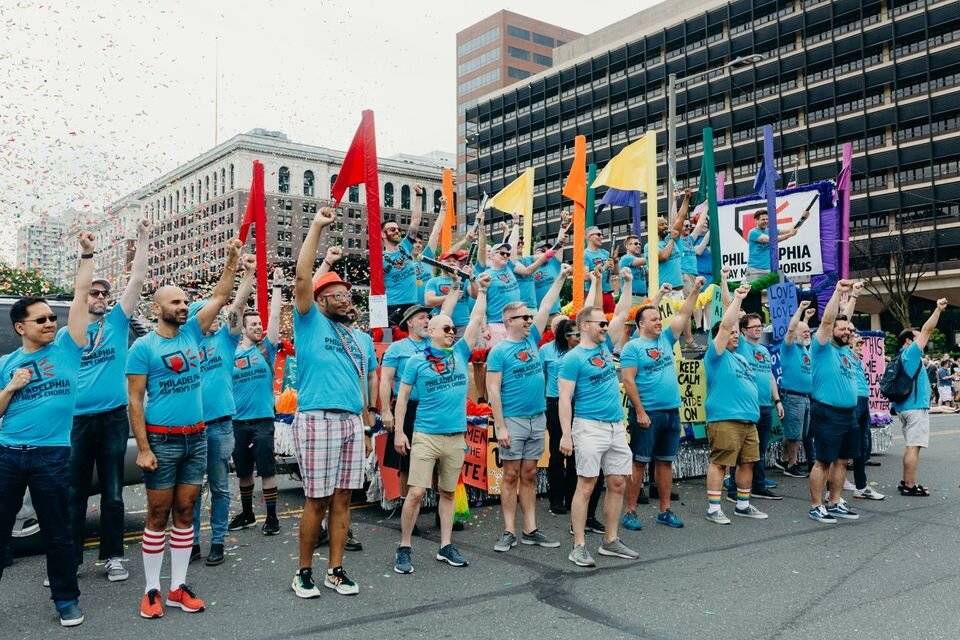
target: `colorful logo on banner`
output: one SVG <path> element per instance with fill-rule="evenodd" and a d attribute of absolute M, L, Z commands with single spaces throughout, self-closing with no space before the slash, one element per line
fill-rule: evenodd
<path fill-rule="evenodd" d="M 862 360 L 869 386 L 869 409 L 871 414 L 890 414 L 890 404 L 888 399 L 880 393 L 880 382 L 886 366 L 884 336 L 863 336 Z"/>
<path fill-rule="evenodd" d="M 747 238 L 754 225 L 753 214 L 759 210 L 766 210 L 766 201 L 760 197 L 742 202 L 718 203 L 718 218 L 720 229 L 720 244 L 722 248 L 722 264 L 731 268 L 730 281 L 737 281 L 743 279 L 748 260 L 749 248 Z M 792 278 L 804 278 L 823 273 L 820 231 L 820 210 L 818 201 L 813 204 L 808 218 L 795 236 L 779 243 L 779 262 L 781 272 Z M 813 185 L 810 190 L 804 190 L 777 197 L 777 224 L 781 227 L 790 227 L 799 220 L 803 212 L 810 203 L 812 193 L 818 189 Z"/>

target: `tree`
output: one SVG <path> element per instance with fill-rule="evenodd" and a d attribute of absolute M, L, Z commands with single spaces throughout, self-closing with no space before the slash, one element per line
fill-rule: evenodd
<path fill-rule="evenodd" d="M 933 239 L 929 233 L 911 233 L 908 225 L 899 222 L 899 228 L 891 235 L 877 238 L 871 237 L 863 241 L 850 244 L 871 277 L 865 281 L 865 288 L 879 303 L 887 308 L 902 328 L 911 327 L 909 303 L 916 291 L 921 280 L 928 272 L 932 264 L 932 249 Z"/>
<path fill-rule="evenodd" d="M 51 283 L 38 271 L 34 269 L 23 269 L 0 263 L 0 295 L 13 296 L 46 296 L 64 293 L 63 289 Z"/>

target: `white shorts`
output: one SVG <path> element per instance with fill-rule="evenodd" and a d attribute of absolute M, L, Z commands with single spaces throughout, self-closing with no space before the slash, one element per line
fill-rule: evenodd
<path fill-rule="evenodd" d="M 633 456 L 626 437 L 626 425 L 622 422 L 606 422 L 574 417 L 572 425 L 572 436 L 578 476 L 594 478 L 599 476 L 601 471 L 606 475 L 631 475 Z"/>
<path fill-rule="evenodd" d="M 954 399 L 954 395 L 952 386 L 938 386 L 939 397 L 941 402 L 952 402 Z"/>
<path fill-rule="evenodd" d="M 929 410 L 925 409 L 916 409 L 897 412 L 901 420 L 903 434 L 906 446 L 911 446 L 925 448 L 929 446 L 930 423 L 929 416 Z"/>

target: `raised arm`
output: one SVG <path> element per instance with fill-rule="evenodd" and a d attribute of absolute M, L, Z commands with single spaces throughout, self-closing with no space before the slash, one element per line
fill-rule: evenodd
<path fill-rule="evenodd" d="M 676 245 L 676 241 L 679 236 L 679 232 L 675 229 L 671 229 L 670 232 L 669 237 L 663 249 L 658 250 L 658 258 L 659 262 L 665 262 L 671 257 Z"/>
<path fill-rule="evenodd" d="M 327 248 L 325 256 L 319 267 L 315 271 L 313 276 L 314 280 L 320 276 L 330 271 L 336 263 L 338 261 L 342 258 L 342 247 L 336 245 L 332 245 Z"/>
<path fill-rule="evenodd" d="M 323 228 L 334 222 L 336 214 L 334 210 L 328 207 L 323 207 L 316 214 L 306 237 L 303 241 L 297 258 L 294 288 L 294 298 L 297 311 L 301 314 L 306 314 L 314 303 L 312 274 L 320 237 Z"/>
<path fill-rule="evenodd" d="M 282 269 L 278 267 L 273 270 L 272 287 L 268 320 L 267 339 L 275 346 L 279 344 L 280 324 L 280 320 L 282 304 L 282 289 L 284 277 Z"/>
<path fill-rule="evenodd" d="M 75 277 L 73 300 L 68 313 L 67 328 L 70 335 L 76 345 L 83 348 L 87 343 L 87 330 L 89 319 L 87 308 L 87 298 L 91 287 L 93 274 L 95 248 L 94 235 L 87 230 L 79 233 L 79 240 L 81 256 Z"/>
<path fill-rule="evenodd" d="M 413 240 L 418 232 L 422 218 L 422 207 L 415 205 L 411 207 L 411 214 L 410 223 L 406 231 L 406 237 Z M 421 196 L 426 197 L 424 187 L 417 183 L 414 187 L 415 196 L 418 200 Z"/>
<path fill-rule="evenodd" d="M 713 347 L 717 355 L 722 354 L 726 349 L 732 333 L 738 329 L 739 317 L 742 302 L 750 292 L 750 288 L 746 285 L 741 285 L 734 293 L 733 300 L 726 309 L 723 316 L 716 336 L 713 341 Z"/>
<path fill-rule="evenodd" d="M 730 267 L 722 267 L 721 270 L 721 284 L 720 282 L 722 304 L 725 308 L 731 304 L 731 298 L 728 279 L 730 272 Z"/>
<path fill-rule="evenodd" d="M 828 303 L 825 308 L 817 333 L 817 340 L 822 345 L 828 344 L 832 339 L 834 325 L 839 312 L 840 300 L 843 294 L 850 291 L 852 287 L 852 281 L 848 280 L 839 280 Z"/>
<path fill-rule="evenodd" d="M 228 330 L 231 335 L 238 335 L 242 332 L 243 313 L 253 291 L 256 268 L 256 256 L 249 254 L 242 256 L 241 262 L 243 273 L 234 300 L 227 313 L 227 322 Z"/>
<path fill-rule="evenodd" d="M 616 305 L 609 327 L 608 332 L 614 344 L 618 349 L 625 342 L 627 337 L 625 330 L 626 323 L 632 303 L 632 295 L 621 295 Z M 627 268 L 623 268 L 620 274 L 624 284 L 624 290 L 627 291 L 631 290 L 632 284 L 632 271 Z"/>
<path fill-rule="evenodd" d="M 937 300 L 936 306 L 931 315 L 922 326 L 920 333 L 916 340 L 920 349 L 923 350 L 929 341 L 933 331 L 937 326 L 941 314 L 948 304 L 947 298 L 942 298 Z"/>
<path fill-rule="evenodd" d="M 685 188 L 683 198 L 675 220 L 673 224 L 673 228 L 678 234 L 682 233 L 684 223 L 688 217 L 691 192 L 691 188 Z"/>
<path fill-rule="evenodd" d="M 541 254 L 529 265 L 524 265 L 517 261 L 513 263 L 514 268 L 513 268 L 515 275 L 529 276 L 536 272 L 544 263 L 553 258 L 555 254 L 552 249 L 549 249 L 542 254 Z"/>
<path fill-rule="evenodd" d="M 150 224 L 148 220 L 140 220 L 137 225 L 137 234 L 136 247 L 131 267 L 130 276 L 119 301 L 122 310 L 127 317 L 131 317 L 136 313 L 147 271 L 148 263 Z"/>
<path fill-rule="evenodd" d="M 668 283 L 664 283 L 656 292 L 651 299 L 651 304 L 659 309 L 659 305 L 663 298 L 663 297 L 672 292 L 672 286 Z"/>
<path fill-rule="evenodd" d="M 589 272 L 590 286 L 584 304 L 589 306 L 593 306 L 597 308 L 602 308 L 603 304 L 602 297 L 602 267 L 597 267 Z"/>
<path fill-rule="evenodd" d="M 545 294 L 534 316 L 532 324 L 542 336 L 544 332 L 550 316 L 550 311 L 559 298 L 564 283 L 572 272 L 572 266 L 568 264 L 562 264 L 560 273 Z"/>
<path fill-rule="evenodd" d="M 445 198 L 441 198 L 441 206 L 433 225 L 426 245 L 434 255 L 435 254 L 438 246 L 443 224 L 445 217 L 444 213 L 445 209 Z"/>
<path fill-rule="evenodd" d="M 787 345 L 793 344 L 797 336 L 797 329 L 802 317 L 807 309 L 811 304 L 809 300 L 801 300 L 796 310 L 790 319 L 784 340 Z"/>
<path fill-rule="evenodd" d="M 487 300 L 487 289 L 490 283 L 490 275 L 485 273 L 480 275 L 475 281 L 477 286 L 477 294 L 474 307 L 470 315 L 469 322 L 464 332 L 463 338 L 471 349 L 474 349 L 481 335 L 486 316 Z"/>
<path fill-rule="evenodd" d="M 709 249 L 710 233 L 709 228 L 704 234 L 699 242 L 695 246 L 695 252 L 698 256 L 702 255 L 705 251 Z"/>
<path fill-rule="evenodd" d="M 460 298 L 462 286 L 460 279 L 452 276 L 450 288 L 447 294 L 442 297 L 442 303 L 440 306 L 440 313 L 447 316 L 452 317 Z"/>
<path fill-rule="evenodd" d="M 679 338 L 689 323 L 695 309 L 698 296 L 705 282 L 705 278 L 698 275 L 695 279 L 692 291 L 686 298 L 678 311 L 671 320 L 671 329 L 675 339 Z"/>
<path fill-rule="evenodd" d="M 864 288 L 864 283 L 861 281 L 855 281 L 852 286 L 851 292 L 846 302 L 843 306 L 841 313 L 851 320 L 855 311 L 857 300 Z"/>
<path fill-rule="evenodd" d="M 205 334 L 221 310 L 228 302 L 234 286 L 235 276 L 242 246 L 238 238 L 232 238 L 226 242 L 226 258 L 224 268 L 220 278 L 212 291 L 207 303 L 199 310 L 196 316 L 201 329 Z"/>

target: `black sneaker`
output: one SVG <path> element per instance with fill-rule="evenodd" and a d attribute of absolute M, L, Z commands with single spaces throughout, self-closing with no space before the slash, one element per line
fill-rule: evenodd
<path fill-rule="evenodd" d="M 638 504 L 647 505 L 649 504 L 650 499 L 641 487 L 638 497 L 638 501 L 637 499 Z"/>
<path fill-rule="evenodd" d="M 774 493 L 768 489 L 764 488 L 751 490 L 751 497 L 754 498 L 770 500 L 783 500 L 782 496 Z"/>
<path fill-rule="evenodd" d="M 362 543 L 357 539 L 353 535 L 352 529 L 348 529 L 346 542 L 345 545 L 345 549 L 348 551 L 362 551 L 363 547 Z"/>
<path fill-rule="evenodd" d="M 342 566 L 330 569 L 327 570 L 324 582 L 324 586 L 334 590 L 338 593 L 344 595 L 356 595 L 360 592 L 357 584 L 349 578 Z"/>
<path fill-rule="evenodd" d="M 266 536 L 271 536 L 279 534 L 280 530 L 280 526 L 278 518 L 270 518 L 268 517 L 265 521 L 262 527 L 262 534 Z"/>
<path fill-rule="evenodd" d="M 794 464 L 783 470 L 784 475 L 797 478 L 807 478 L 808 474 L 805 467 L 798 464 Z"/>
<path fill-rule="evenodd" d="M 786 462 L 778 458 L 773 462 L 774 467 L 782 471 L 785 471 L 789 468 Z"/>
<path fill-rule="evenodd" d="M 556 503 L 551 505 L 549 508 L 550 513 L 557 515 L 565 515 L 570 511 L 561 503 Z"/>
<path fill-rule="evenodd" d="M 193 562 L 201 559 L 201 549 L 199 544 L 193 544 L 192 548 L 189 562 Z"/>
<path fill-rule="evenodd" d="M 224 545 L 219 543 L 212 543 L 208 555 L 205 560 L 205 564 L 208 566 L 214 566 L 222 564 L 225 560 L 224 551 Z"/>
<path fill-rule="evenodd" d="M 600 521 L 595 518 L 588 518 L 585 525 L 585 530 L 591 532 L 599 534 L 605 534 L 606 530 L 605 526 Z"/>
<path fill-rule="evenodd" d="M 228 531 L 235 531 L 248 528 L 252 526 L 256 523 L 256 518 L 254 514 L 241 512 L 234 517 L 229 523 L 228 526 Z"/>
<path fill-rule="evenodd" d="M 321 527 L 321 531 L 320 532 L 316 543 L 315 548 L 325 545 L 329 544 L 329 533 L 326 528 Z"/>

